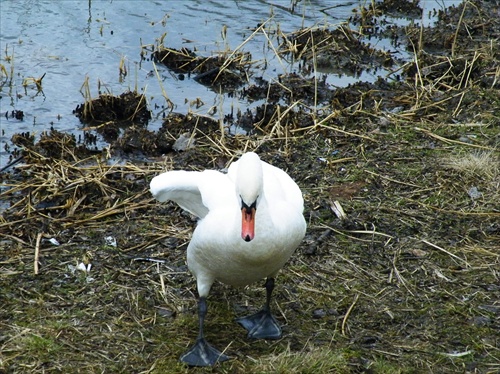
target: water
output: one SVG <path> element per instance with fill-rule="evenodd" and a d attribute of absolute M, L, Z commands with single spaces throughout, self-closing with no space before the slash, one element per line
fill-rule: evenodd
<path fill-rule="evenodd" d="M 226 0 L 148 1 L 122 0 L 106 1 L 0 0 L 0 62 L 5 69 L 0 76 L 0 168 L 8 163 L 10 140 L 14 133 L 27 132 L 37 135 L 52 128 L 82 136 L 83 126 L 72 113 L 73 109 L 84 101 L 82 86 L 87 77 L 93 98 L 100 92 L 118 95 L 128 90 L 136 89 L 146 93 L 154 116 L 148 127 L 154 130 L 161 126 L 162 107 L 167 103 L 162 95 L 162 86 L 175 107 L 174 111 L 186 114 L 188 110 L 207 115 L 213 106 L 218 108 L 216 116 L 221 116 L 232 108 L 246 110 L 249 104 L 236 98 L 218 94 L 190 79 L 181 81 L 161 65 L 157 65 L 159 80 L 149 59 L 141 60 L 141 52 L 156 44 L 165 32 L 164 46 L 178 49 L 185 47 L 197 50 L 200 55 L 209 56 L 229 48 L 234 50 L 247 39 L 258 24 L 267 21 L 265 30 L 276 48 L 277 44 L 272 35 L 278 27 L 285 33 L 316 25 L 329 25 L 332 29 L 349 19 L 353 9 L 363 5 L 368 6 L 370 1 L 303 0 L 296 5 L 294 13 L 290 12 L 291 1 Z M 264 35 L 260 34 L 248 42 L 241 50 L 251 52 L 253 60 L 268 61 L 267 67 L 261 73 L 264 79 L 272 80 L 282 73 L 295 71 L 296 67 L 292 63 L 276 58 Z M 329 74 L 327 82 L 335 86 L 345 86 L 358 80 L 373 81 L 376 77 L 374 73 L 366 72 L 359 76 Z M 425 25 L 431 23 L 427 9 L 442 8 L 460 1 L 423 1 Z M 24 119 L 5 118 L 5 113 L 15 110 L 24 111 Z M 377 40 L 376 47 L 382 49 L 392 49 L 388 40 Z M 128 73 L 126 77 L 120 77 L 119 68 L 122 58 Z M 42 85 L 43 91 L 38 91 L 33 81 L 43 76 Z M 198 108 L 189 103 L 199 99 L 205 104 Z M 398 24 L 409 20 L 392 19 Z M 226 27 L 225 38 L 222 31 Z"/>

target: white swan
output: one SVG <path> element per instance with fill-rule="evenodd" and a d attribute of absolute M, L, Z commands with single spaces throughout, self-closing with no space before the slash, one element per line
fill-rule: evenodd
<path fill-rule="evenodd" d="M 206 342 L 203 331 L 203 324 L 207 311 L 206 298 L 215 279 L 233 286 L 244 286 L 266 278 L 267 299 L 263 309 L 255 315 L 238 319 L 239 323 L 248 330 L 248 336 L 252 338 L 277 339 L 281 337 L 281 329 L 270 311 L 270 300 L 274 285 L 274 278 L 298 246 L 305 235 L 306 225 L 303 215 L 303 196 L 297 184 L 282 170 L 260 160 L 257 154 L 249 152 L 230 165 L 227 174 L 212 170 L 198 171 L 169 171 L 153 178 L 150 185 L 151 194 L 161 202 L 172 200 L 184 209 L 200 218 L 187 250 L 188 267 L 196 278 L 199 297 L 199 334 L 196 342 L 180 359 L 191 366 L 212 366 L 218 361 L 224 361 L 229 358 Z"/>

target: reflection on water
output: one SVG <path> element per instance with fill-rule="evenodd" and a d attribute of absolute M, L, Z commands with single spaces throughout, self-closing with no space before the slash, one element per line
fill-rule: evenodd
<path fill-rule="evenodd" d="M 249 104 L 234 97 L 219 95 L 191 79 L 181 80 L 162 66 L 157 67 L 162 81 L 160 85 L 149 57 L 151 48 L 163 36 L 164 45 L 177 49 L 187 47 L 207 56 L 242 45 L 243 51 L 250 52 L 262 70 L 259 75 L 268 80 L 274 80 L 280 73 L 296 71 L 297 65 L 276 57 L 274 50 L 278 45 L 275 37 L 277 29 L 287 34 L 302 27 L 327 24 L 332 28 L 350 18 L 353 9 L 366 4 L 367 0 L 357 1 L 305 0 L 300 2 L 287 0 L 261 1 L 255 0 L 213 1 L 69 1 L 1 0 L 0 5 L 0 35 L 4 84 L 0 93 L 0 168 L 9 160 L 5 149 L 14 133 L 27 131 L 38 134 L 51 128 L 82 135 L 82 126 L 71 111 L 84 100 L 82 85 L 88 76 L 93 98 L 100 92 L 118 95 L 127 90 L 137 89 L 146 93 L 154 116 L 149 129 L 157 129 L 161 124 L 161 108 L 165 106 L 165 99 L 162 95 L 162 86 L 178 112 L 185 113 L 189 110 L 206 115 L 212 107 L 218 108 L 216 116 L 232 110 L 246 110 Z M 330 73 L 326 82 L 335 86 L 344 86 L 359 80 L 374 80 L 374 75 L 368 71 L 357 77 Z M 247 40 L 257 26 L 266 21 L 266 32 Z M 444 6 L 443 1 L 423 1 L 425 9 Z M 4 115 L 14 110 L 24 111 L 23 121 Z M 376 48 L 391 49 L 389 41 L 380 40 L 376 42 Z M 44 75 L 42 83 L 43 91 L 37 91 L 35 81 Z M 120 62 L 124 59 L 127 76 L 120 75 Z M 200 107 L 190 107 L 198 99 L 205 104 Z M 429 23 L 428 12 L 424 10 L 424 22 Z M 6 72 L 12 79 L 12 85 L 5 76 Z M 295 2 L 294 13 L 289 7 Z M 141 61 L 141 52 L 147 58 Z"/>

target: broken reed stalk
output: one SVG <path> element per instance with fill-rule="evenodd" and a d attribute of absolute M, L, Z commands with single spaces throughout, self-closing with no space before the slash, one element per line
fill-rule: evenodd
<path fill-rule="evenodd" d="M 120 79 L 124 78 L 127 74 L 127 68 L 125 62 L 125 57 L 122 55 L 120 59 L 119 66 L 119 73 Z"/>
<path fill-rule="evenodd" d="M 91 118 L 92 114 L 92 99 L 90 90 L 89 79 L 88 75 L 86 75 L 83 83 L 80 89 L 80 91 L 84 97 L 84 102 L 83 117 L 86 118 Z"/>
<path fill-rule="evenodd" d="M 193 144 L 195 137 L 195 135 L 198 131 L 198 127 L 199 121 L 204 117 L 201 115 L 196 115 L 196 121 L 192 130 L 191 130 L 189 139 L 186 147 L 188 148 Z M 219 122 L 222 135 L 221 136 L 220 142 L 223 143 L 224 139 L 224 132 L 223 125 Z M 191 109 L 189 109 L 189 113 L 187 114 L 192 114 Z"/>
<path fill-rule="evenodd" d="M 379 233 L 375 231 L 364 231 L 360 230 L 346 231 L 341 231 L 330 226 L 325 224 L 321 224 L 317 227 L 321 228 L 325 228 L 335 233 L 346 237 L 347 238 L 357 241 L 369 243 L 373 243 L 375 241 L 374 239 L 374 235 L 378 235 L 391 238 L 391 236 L 387 234 L 383 233 Z M 372 236 L 372 238 L 367 240 L 368 239 L 363 239 L 352 235 L 348 235 L 348 233 L 364 234 L 368 234 Z"/>
<path fill-rule="evenodd" d="M 9 73 L 3 64 L 0 64 L 0 68 L 1 72 L 5 75 L 6 79 L 6 84 L 8 81 L 8 87 L 12 88 L 13 86 L 14 72 L 15 72 L 14 65 L 15 56 L 14 51 L 14 47 L 12 47 L 12 53 L 10 56 L 8 53 L 8 44 L 6 44 L 5 49 L 5 55 L 4 59 L 10 66 L 10 76 Z"/>
<path fill-rule="evenodd" d="M 279 137 L 283 136 L 284 128 L 281 124 L 284 120 L 289 112 L 300 103 L 297 101 L 287 107 L 287 108 L 282 114 L 279 105 L 270 120 L 268 126 L 261 128 L 260 125 L 262 121 L 253 125 L 267 135 L 264 138 L 272 138 L 275 134 Z M 271 127 L 270 131 L 267 130 L 270 125 Z M 269 124 L 274 123 L 272 126 Z"/>
<path fill-rule="evenodd" d="M 424 188 L 420 186 L 412 183 L 411 183 L 400 181 L 397 180 L 389 177 L 383 176 L 379 174 L 365 169 L 364 172 L 388 181 L 399 184 L 417 188 L 422 189 Z"/>
<path fill-rule="evenodd" d="M 469 3 L 469 1 L 464 1 L 463 3 L 463 7 L 462 12 L 458 21 L 458 22 L 452 44 L 451 49 L 451 55 L 453 59 L 455 55 L 456 44 L 458 39 L 458 37 L 459 31 L 464 17 L 467 6 Z"/>
<path fill-rule="evenodd" d="M 144 201 L 137 203 L 132 203 L 135 199 L 144 195 L 149 195 L 149 191 L 143 191 L 141 194 L 135 195 L 120 202 L 117 201 L 113 206 L 98 213 L 88 218 L 76 221 L 67 222 L 62 225 L 67 228 L 77 225 L 76 226 L 92 221 L 96 221 L 100 219 L 119 214 L 126 212 L 130 212 L 145 207 Z M 152 198 L 148 199 L 152 201 Z"/>
<path fill-rule="evenodd" d="M 43 234 L 44 233 L 39 232 L 37 235 L 36 240 L 34 258 L 34 274 L 37 275 L 39 274 L 39 261 L 40 249 L 41 241 Z"/>
<path fill-rule="evenodd" d="M 420 23 L 420 29 L 418 45 L 419 45 L 419 52 L 423 51 L 424 46 L 423 43 L 424 25 L 424 11 L 422 11 Z"/>
<path fill-rule="evenodd" d="M 220 144 L 224 144 L 225 142 L 225 134 L 224 119 L 223 115 L 219 115 L 219 122 L 218 120 L 220 135 L 220 139 L 218 140 Z M 219 88 L 219 93 L 218 95 L 220 99 L 219 102 L 220 106 L 219 111 L 219 113 L 224 113 L 223 107 L 224 95 L 222 92 L 222 85 L 220 85 Z M 196 127 L 200 118 L 199 116 L 196 123 Z M 195 130 L 194 132 L 193 130 L 192 135 L 194 137 Z"/>
<path fill-rule="evenodd" d="M 206 139 L 208 142 L 208 144 L 211 144 L 217 148 L 219 153 L 227 155 L 231 157 L 235 157 L 235 152 L 232 151 L 228 149 L 222 138 L 219 138 L 217 142 L 210 136 L 209 136 L 199 129 L 198 128 L 197 132 L 203 135 L 203 139 Z M 199 141 L 201 142 L 201 138 Z"/>
<path fill-rule="evenodd" d="M 445 209 L 428 204 L 422 202 L 418 200 L 413 200 L 409 199 L 412 203 L 416 203 L 427 208 L 443 213 L 460 216 L 473 216 L 484 217 L 489 218 L 500 217 L 500 212 L 493 211 L 485 212 L 479 212 L 469 211 L 467 212 L 460 210 Z"/>
<path fill-rule="evenodd" d="M 473 70 L 474 65 L 476 61 L 480 58 L 482 54 L 477 52 L 478 51 L 474 51 L 474 55 L 470 63 L 466 60 L 464 65 L 464 69 L 462 73 L 461 72 L 462 77 L 458 85 L 458 87 L 465 87 L 469 86 L 469 82 L 471 73 Z M 457 110 L 455 110 L 454 114 L 455 116 L 455 114 Z"/>
<path fill-rule="evenodd" d="M 0 70 L 1 74 L 3 74 L 6 78 L 6 80 L 9 80 L 9 74 L 6 69 L 4 65 L 2 64 L 0 64 Z"/>
<path fill-rule="evenodd" d="M 421 100 L 420 98 L 420 94 L 425 88 L 423 80 L 422 73 L 420 67 L 419 57 L 420 53 L 419 54 L 420 49 L 418 50 L 409 36 L 408 39 L 412 46 L 415 66 L 416 70 L 415 79 L 415 88 L 414 92 L 415 96 L 414 103 L 411 109 L 416 110 L 421 106 L 419 104 Z"/>
<path fill-rule="evenodd" d="M 312 47 L 314 48 L 311 49 L 313 57 L 314 78 L 314 100 L 313 111 L 313 115 L 317 115 L 316 114 L 318 99 L 318 84 L 317 61 L 316 48 Z M 314 45 L 314 37 L 312 33 L 311 35 L 311 39 L 313 47 Z"/>
<path fill-rule="evenodd" d="M 284 71 L 286 71 L 285 66 L 284 62 L 283 64 L 283 59 L 281 58 L 279 53 L 276 49 L 268 35 L 264 28 L 261 28 L 262 32 L 265 37 L 267 41 L 267 43 L 271 48 L 273 51 L 277 59 L 283 70 Z"/>
<path fill-rule="evenodd" d="M 162 96 L 163 96 L 167 104 L 167 106 L 171 111 L 175 108 L 174 104 L 169 98 L 164 87 L 163 82 L 160 76 L 155 63 L 156 62 L 152 61 L 153 66 L 157 79 L 157 80 L 162 92 Z"/>
<path fill-rule="evenodd" d="M 145 248 L 151 247 L 153 245 L 161 241 L 172 237 L 173 236 L 171 232 L 166 233 L 168 234 L 157 235 L 159 236 L 153 239 L 149 239 L 147 242 L 143 242 L 133 246 L 123 249 L 123 252 L 139 251 Z M 190 231 L 186 233 L 186 237 L 190 237 Z"/>
<path fill-rule="evenodd" d="M 145 86 L 143 91 L 142 94 L 138 94 L 137 91 L 135 91 L 137 95 L 139 95 L 140 98 L 139 101 L 136 106 L 133 113 L 128 119 L 131 121 L 135 120 L 134 119 L 140 111 L 143 104 L 146 108 L 148 107 L 146 94 L 147 92 L 147 86 Z"/>

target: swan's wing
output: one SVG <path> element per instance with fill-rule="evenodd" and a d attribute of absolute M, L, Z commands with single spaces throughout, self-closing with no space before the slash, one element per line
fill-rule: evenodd
<path fill-rule="evenodd" d="M 183 209 L 201 218 L 205 216 L 208 212 L 208 208 L 203 203 L 201 194 L 198 186 L 199 172 L 189 171 L 170 171 L 161 174 L 153 178 L 150 184 L 150 190 L 152 194 L 158 201 L 163 202 L 171 200 L 178 204 Z"/>
<path fill-rule="evenodd" d="M 202 196 L 203 204 L 210 210 L 230 208 L 238 208 L 238 212 L 240 208 L 235 186 L 232 180 L 228 178 L 227 174 L 222 173 L 214 170 L 206 170 L 200 173 L 199 188 Z"/>
<path fill-rule="evenodd" d="M 171 200 L 178 204 L 183 209 L 201 218 L 205 217 L 209 211 L 226 205 L 233 202 L 230 196 L 235 196 L 234 186 L 227 176 L 217 171 L 208 170 L 203 172 L 189 171 L 172 171 L 161 174 L 153 178 L 150 184 L 150 190 L 152 194 L 158 201 L 163 202 Z"/>

